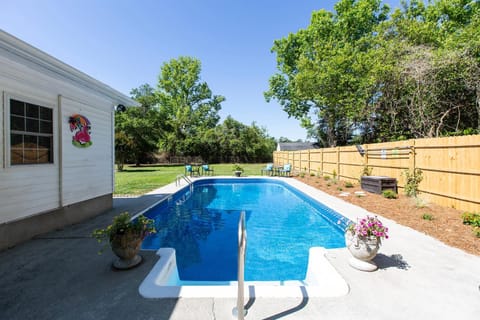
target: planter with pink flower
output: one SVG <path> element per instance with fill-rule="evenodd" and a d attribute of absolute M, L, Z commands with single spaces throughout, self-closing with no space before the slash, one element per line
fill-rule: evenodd
<path fill-rule="evenodd" d="M 357 223 L 352 223 L 347 227 L 345 235 L 346 245 L 352 255 L 352 256 L 349 260 L 349 264 L 356 269 L 364 271 L 373 271 L 377 269 L 376 265 L 372 260 L 376 255 L 380 247 L 382 239 L 388 239 L 388 230 L 376 216 L 367 216 L 364 218 L 358 219 Z"/>

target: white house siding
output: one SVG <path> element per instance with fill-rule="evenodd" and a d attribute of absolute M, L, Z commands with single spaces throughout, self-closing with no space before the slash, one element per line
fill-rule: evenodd
<path fill-rule="evenodd" d="M 67 205 L 107 194 L 113 193 L 113 188 L 112 184 L 113 176 L 113 168 L 112 127 L 113 105 L 108 101 L 102 101 L 98 99 L 90 99 L 89 102 L 82 102 L 62 96 L 60 100 L 61 108 L 62 134 L 62 181 L 63 205 Z M 74 113 L 78 113 L 88 118 L 91 124 L 91 137 L 93 144 L 87 148 L 79 148 L 72 145 L 72 133 L 69 128 L 68 123 L 68 118 Z"/>
<path fill-rule="evenodd" d="M 53 109 L 53 118 L 57 119 L 57 94 L 45 85 L 51 81 L 46 82 L 45 76 L 38 77 L 35 71 L 29 70 L 19 64 L 10 61 L 0 56 L 0 90 L 3 96 L 0 110 L 4 117 L 2 123 L 2 132 L 6 135 L 2 137 L 2 165 L 0 169 L 0 223 L 16 220 L 54 209 L 59 207 L 59 198 L 58 141 L 54 138 L 54 164 L 24 165 L 10 165 L 9 156 L 10 138 L 9 129 L 10 116 L 9 99 L 13 98 L 51 108 Z M 54 120 L 54 137 L 58 136 L 58 124 Z"/>
<path fill-rule="evenodd" d="M 113 188 L 113 107 L 118 104 L 139 106 L 139 104 L 117 91 L 0 30 L 0 250 L 26 240 L 33 236 L 85 219 L 111 208 Z M 53 112 L 53 163 L 30 165 L 10 165 L 10 111 L 9 102 L 11 98 L 51 108 Z M 91 137 L 93 144 L 87 148 L 78 148 L 72 145 L 72 134 L 68 121 L 72 114 L 80 114 L 88 118 L 91 123 Z"/>

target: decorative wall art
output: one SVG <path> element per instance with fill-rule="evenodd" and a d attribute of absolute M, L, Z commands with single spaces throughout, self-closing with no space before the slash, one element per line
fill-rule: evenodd
<path fill-rule="evenodd" d="M 70 131 L 74 133 L 72 137 L 72 144 L 77 147 L 82 148 L 86 148 L 92 145 L 91 136 L 90 137 L 91 131 L 91 124 L 89 120 L 84 116 L 79 114 L 75 114 L 69 117 L 69 121 Z"/>

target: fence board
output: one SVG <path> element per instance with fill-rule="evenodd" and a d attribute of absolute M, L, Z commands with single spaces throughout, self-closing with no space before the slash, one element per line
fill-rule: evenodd
<path fill-rule="evenodd" d="M 480 212 L 480 135 L 472 135 L 470 136 L 452 137 L 425 139 L 414 139 L 396 142 L 362 145 L 366 153 L 362 156 L 355 146 L 304 150 L 300 151 L 276 151 L 273 155 L 275 165 L 291 164 L 293 173 L 305 172 L 311 174 L 332 176 L 335 172 L 339 179 L 350 181 L 358 181 L 365 166 L 372 168 L 372 174 L 397 178 L 400 191 L 405 187 L 405 179 L 402 173 L 407 169 L 412 170 L 419 167 L 423 173 L 423 179 L 419 186 L 422 198 L 441 205 L 473 212 Z"/>

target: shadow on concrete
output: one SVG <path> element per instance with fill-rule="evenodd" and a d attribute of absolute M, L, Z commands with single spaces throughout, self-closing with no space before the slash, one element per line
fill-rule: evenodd
<path fill-rule="evenodd" d="M 98 252 L 101 246 L 90 234 L 94 229 L 104 227 L 110 223 L 114 215 L 126 211 L 135 214 L 147 208 L 167 195 L 148 195 L 143 197 L 114 199 L 113 208 L 98 216 L 83 222 L 39 236 L 32 240 L 0 252 L 0 315 L 0 319 L 128 319 L 151 319 L 153 314 L 158 319 L 170 319 L 178 300 L 176 299 L 144 299 L 138 292 L 139 286 L 159 258 L 154 251 L 142 251 L 143 262 L 137 267 L 126 271 L 112 271 L 111 264 L 116 256 L 108 249 L 100 256 Z"/>
<path fill-rule="evenodd" d="M 375 262 L 379 269 L 396 268 L 402 270 L 406 270 L 410 269 L 410 265 L 404 260 L 402 255 L 398 254 L 394 254 L 389 256 L 379 253 L 380 254 L 377 254 L 373 260 Z"/>
<path fill-rule="evenodd" d="M 305 288 L 306 287 L 300 287 L 303 296 L 302 300 L 299 305 L 279 313 L 263 319 L 266 320 L 273 320 L 282 318 L 299 311 L 306 307 L 308 303 L 309 300 L 307 292 Z"/>

